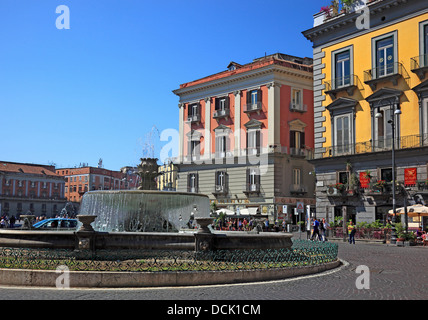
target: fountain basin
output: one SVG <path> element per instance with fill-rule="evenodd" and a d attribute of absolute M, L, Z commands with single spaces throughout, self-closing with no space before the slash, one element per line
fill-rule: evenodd
<path fill-rule="evenodd" d="M 210 205 L 208 196 L 194 193 L 166 192 L 145 190 L 128 190 L 124 191 L 91 191 L 86 193 L 83 197 L 80 212 L 84 215 L 93 215 L 97 217 L 92 225 L 96 231 L 103 232 L 177 232 L 183 229 L 189 228 L 189 223 L 193 220 L 195 216 L 208 218 L 210 213 Z"/>

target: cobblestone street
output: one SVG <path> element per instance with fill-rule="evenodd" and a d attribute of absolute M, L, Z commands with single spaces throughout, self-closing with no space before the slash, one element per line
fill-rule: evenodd
<path fill-rule="evenodd" d="M 316 275 L 287 280 L 252 284 L 173 288 L 104 290 L 106 289 L 66 290 L 31 288 L 0 288 L 0 294 L 4 300 L 41 299 L 88 300 L 94 299 L 111 300 L 219 300 L 225 301 L 238 300 L 315 300 L 321 299 L 336 300 L 391 300 L 414 299 L 428 299 L 428 275 L 426 266 L 428 265 L 428 247 L 398 247 L 379 244 L 357 242 L 356 246 L 339 241 L 339 258 L 344 261 L 344 265 L 339 269 Z M 357 279 L 362 274 L 356 273 L 356 268 L 361 265 L 368 266 L 370 273 L 369 289 L 357 289 L 356 283 Z"/>

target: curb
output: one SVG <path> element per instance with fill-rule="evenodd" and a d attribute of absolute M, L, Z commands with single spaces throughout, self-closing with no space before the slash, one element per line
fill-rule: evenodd
<path fill-rule="evenodd" d="M 44 270 L 4 269 L 0 269 L 0 285 L 5 286 L 50 287 L 62 289 L 73 288 L 138 288 L 213 285 L 244 283 L 280 280 L 296 277 L 316 274 L 336 268 L 344 263 L 338 259 L 335 261 L 321 265 L 292 268 L 228 271 L 151 272 L 105 272 L 83 271 L 70 271 L 66 273 L 62 271 Z"/>

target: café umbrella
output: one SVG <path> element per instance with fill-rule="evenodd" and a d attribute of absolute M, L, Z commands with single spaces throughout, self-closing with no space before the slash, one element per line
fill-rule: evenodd
<path fill-rule="evenodd" d="M 408 217 L 419 217 L 419 223 L 420 221 L 420 217 L 427 216 L 428 216 L 428 207 L 420 204 L 415 204 L 417 205 L 408 206 L 407 209 L 407 213 Z M 401 208 L 396 208 L 396 214 L 399 215 L 405 214 L 405 208 L 403 207 L 399 207 Z M 394 214 L 392 209 L 388 211 L 390 215 Z"/>

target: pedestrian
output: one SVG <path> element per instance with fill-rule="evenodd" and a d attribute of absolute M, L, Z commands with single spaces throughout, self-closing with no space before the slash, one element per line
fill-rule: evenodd
<path fill-rule="evenodd" d="M 265 228 L 266 232 L 268 232 L 269 226 L 269 222 L 268 218 L 266 218 L 265 223 Z"/>
<path fill-rule="evenodd" d="M 320 224 L 318 220 L 314 218 L 313 219 L 313 231 L 312 235 L 311 240 L 314 240 L 315 235 L 317 235 L 319 241 L 321 239 L 319 231 L 319 224 Z"/>
<path fill-rule="evenodd" d="M 356 228 L 351 219 L 348 226 L 349 242 L 351 244 L 355 244 L 355 238 Z"/>
<path fill-rule="evenodd" d="M 10 221 L 10 226 L 8 227 L 13 228 L 14 228 L 16 219 L 14 215 L 12 215 L 12 216 L 9 221 Z"/>
<path fill-rule="evenodd" d="M 320 221 L 320 225 L 321 237 L 323 242 L 327 240 L 326 237 L 327 224 L 324 217 L 323 219 L 322 217 L 321 223 Z"/>

